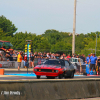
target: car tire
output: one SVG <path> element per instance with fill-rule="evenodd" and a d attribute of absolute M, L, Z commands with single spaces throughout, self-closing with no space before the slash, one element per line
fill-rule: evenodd
<path fill-rule="evenodd" d="M 63 75 L 61 74 L 57 77 L 60 79 L 64 78 L 63 77 Z"/>
<path fill-rule="evenodd" d="M 68 76 L 64 76 L 64 78 L 68 78 Z"/>
<path fill-rule="evenodd" d="M 70 77 L 70 78 L 74 78 L 74 72 L 72 70 Z"/>
<path fill-rule="evenodd" d="M 40 79 L 40 77 L 41 76 L 37 75 L 37 79 Z"/>

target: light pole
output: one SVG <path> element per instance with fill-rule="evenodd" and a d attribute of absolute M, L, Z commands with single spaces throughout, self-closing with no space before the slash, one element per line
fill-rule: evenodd
<path fill-rule="evenodd" d="M 75 37 L 76 25 L 76 0 L 74 0 L 74 12 L 73 25 L 73 29 L 72 42 L 72 54 L 75 54 Z"/>
<path fill-rule="evenodd" d="M 97 38 L 98 32 L 96 32 L 96 43 L 95 50 L 95 54 L 96 56 L 97 44 Z"/>

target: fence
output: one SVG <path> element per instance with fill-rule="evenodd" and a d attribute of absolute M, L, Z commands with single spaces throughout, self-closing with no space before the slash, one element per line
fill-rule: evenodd
<path fill-rule="evenodd" d="M 17 61 L 0 61 L 0 67 L 3 68 L 17 68 L 18 66 L 18 65 Z M 24 66 L 24 62 L 21 62 L 21 68 L 25 67 Z"/>

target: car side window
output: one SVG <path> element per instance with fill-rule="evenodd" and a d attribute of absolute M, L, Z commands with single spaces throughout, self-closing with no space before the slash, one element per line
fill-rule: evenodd
<path fill-rule="evenodd" d="M 69 66 L 69 62 L 67 61 L 65 61 L 65 66 Z"/>
<path fill-rule="evenodd" d="M 65 64 L 64 60 L 61 60 L 61 65 L 64 66 L 65 66 Z"/>

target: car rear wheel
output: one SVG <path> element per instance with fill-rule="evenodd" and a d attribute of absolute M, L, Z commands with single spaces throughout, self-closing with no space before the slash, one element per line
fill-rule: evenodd
<path fill-rule="evenodd" d="M 65 78 L 73 78 L 74 76 L 74 71 L 69 71 L 71 72 L 66 72 L 64 75 Z"/>
<path fill-rule="evenodd" d="M 70 78 L 74 78 L 74 72 L 72 70 L 70 77 Z"/>
<path fill-rule="evenodd" d="M 37 79 L 40 79 L 40 77 L 41 76 L 37 75 Z"/>

